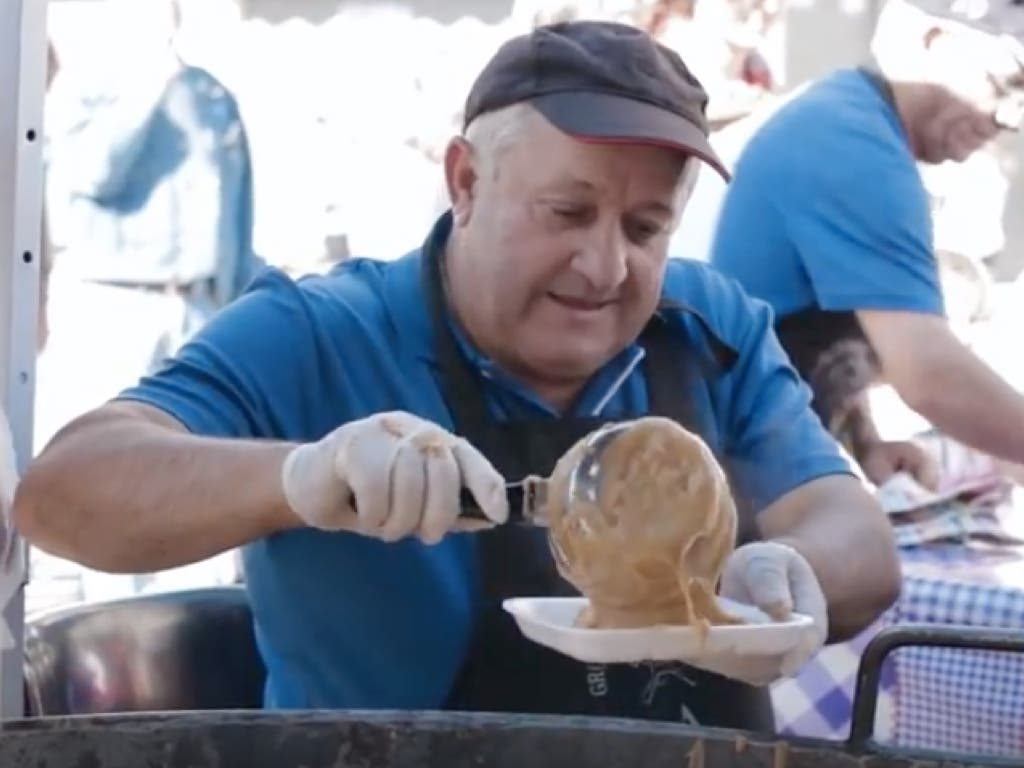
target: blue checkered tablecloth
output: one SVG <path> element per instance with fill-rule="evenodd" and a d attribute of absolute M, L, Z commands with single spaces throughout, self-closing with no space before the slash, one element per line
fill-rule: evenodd
<path fill-rule="evenodd" d="M 825 648 L 796 678 L 775 685 L 772 692 L 778 730 L 786 735 L 838 739 L 848 737 L 853 690 L 860 653 L 868 641 L 883 625 L 899 622 L 1014 628 L 1024 629 L 1024 549 L 1003 547 L 989 549 L 953 544 L 925 546 L 902 550 L 904 582 L 901 600 L 874 625 L 850 642 Z M 1024 756 L 1024 656 L 1006 653 L 934 648 L 908 648 L 895 651 L 883 676 L 876 737 L 899 746 L 1002 756 Z"/>
<path fill-rule="evenodd" d="M 797 677 L 781 681 L 773 686 L 771 691 L 777 731 L 783 735 L 838 740 L 846 740 L 849 732 L 856 677 L 861 653 L 869 641 L 891 618 L 892 611 L 851 641 L 826 647 L 809 662 Z M 880 739 L 889 739 L 892 731 L 895 681 L 892 662 L 883 669 L 876 722 L 876 733 Z"/>
<path fill-rule="evenodd" d="M 934 648 L 906 648 L 896 652 L 899 706 L 895 709 L 894 740 L 902 746 L 984 754 L 1024 756 L 1024 656 L 1014 653 Z M 902 622 L 949 624 L 1018 629 L 1024 634 L 1024 580 L 1015 584 L 967 582 L 929 576 L 907 578 L 896 618 Z"/>

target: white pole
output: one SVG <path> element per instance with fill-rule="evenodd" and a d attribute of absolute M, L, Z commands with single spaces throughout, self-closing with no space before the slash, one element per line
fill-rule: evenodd
<path fill-rule="evenodd" d="M 42 117 L 46 77 L 46 0 L 0 0 L 0 404 L 8 415 L 20 474 L 31 457 L 43 184 L 42 157 L 43 135 Z M 23 589 L 27 568 L 25 547 L 19 542 L 11 566 L 0 573 L 0 583 L 8 586 L 0 594 L 15 593 L 3 610 L 3 617 L 15 640 L 14 648 L 0 654 L 0 718 L 6 720 L 23 715 Z"/>

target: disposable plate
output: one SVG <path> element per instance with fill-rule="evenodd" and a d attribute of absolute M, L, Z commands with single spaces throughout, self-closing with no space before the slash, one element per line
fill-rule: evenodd
<path fill-rule="evenodd" d="M 813 628 L 813 620 L 798 613 L 783 621 L 775 621 L 756 608 L 722 598 L 717 599 L 724 610 L 744 620 L 744 624 L 711 626 L 703 640 L 696 628 L 685 626 L 660 626 L 632 629 L 588 629 L 575 626 L 576 617 L 587 604 L 586 598 L 523 598 L 505 599 L 503 606 L 514 618 L 524 636 L 537 643 L 583 662 L 592 663 L 636 663 L 646 661 L 692 661 L 731 652 L 755 655 L 781 655 L 799 646 Z"/>

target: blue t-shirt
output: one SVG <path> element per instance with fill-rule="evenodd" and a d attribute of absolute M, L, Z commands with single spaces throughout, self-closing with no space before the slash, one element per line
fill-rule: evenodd
<path fill-rule="evenodd" d="M 841 312 L 865 309 L 909 311 L 942 314 L 944 309 L 932 244 L 932 224 L 928 196 L 897 115 L 863 73 L 856 70 L 841 70 L 818 82 L 785 105 L 760 128 L 741 153 L 724 200 L 709 261 L 723 273 L 736 279 L 749 294 L 769 302 L 778 318 L 806 309 Z"/>
<path fill-rule="evenodd" d="M 165 410 L 199 435 L 315 441 L 342 424 L 381 411 L 403 409 L 452 430 L 452 422 L 439 389 L 432 330 L 421 287 L 421 250 L 392 262 L 358 259 L 344 262 L 327 275 L 294 280 L 275 270 L 264 271 L 245 295 L 221 312 L 161 370 L 121 395 Z M 473 534 L 455 533 L 433 547 L 412 539 L 390 544 L 352 534 L 309 530 L 279 533 L 244 547 L 244 564 L 258 643 L 269 673 L 264 703 L 271 708 L 437 708 L 443 704 L 467 646 L 477 582 Z M 738 356 L 727 374 L 700 383 L 694 397 L 711 444 L 736 462 L 737 491 L 757 509 L 813 478 L 850 469 L 808 406 L 808 393 L 788 364 L 772 332 L 770 308 L 747 298 L 737 286 L 698 264 L 675 261 L 667 266 L 664 296 L 691 307 Z M 595 375 L 578 402 L 577 413 L 611 418 L 644 415 L 648 403 L 639 346 L 632 345 Z M 470 359 L 480 372 L 494 417 L 558 417 L 532 394 L 512 382 L 478 351 Z M 706 349 L 708 336 L 692 313 L 679 321 L 680 342 Z M 225 477 L 225 483 L 244 483 L 247 479 Z"/>

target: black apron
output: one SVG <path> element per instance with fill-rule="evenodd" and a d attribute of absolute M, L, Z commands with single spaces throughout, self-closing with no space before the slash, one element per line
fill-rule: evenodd
<path fill-rule="evenodd" d="M 551 596 L 579 594 L 558 574 L 544 530 L 510 524 L 477 534 L 481 587 L 471 644 L 444 708 L 453 710 L 603 716 L 682 722 L 771 733 L 774 728 L 768 691 L 676 663 L 605 665 L 587 665 L 527 640 L 501 606 L 502 599 L 517 596 Z M 533 474 L 548 476 L 559 458 L 582 437 L 608 421 L 600 418 L 571 418 L 497 423 L 488 413 L 479 377 L 460 351 L 448 325 L 440 263 L 447 233 L 446 218 L 430 237 L 423 251 L 425 288 L 434 327 L 443 394 L 453 416 L 455 431 L 481 451 L 507 480 Z M 673 418 L 692 430 L 694 423 L 687 412 L 683 340 L 657 315 L 642 334 L 651 414 Z"/>

